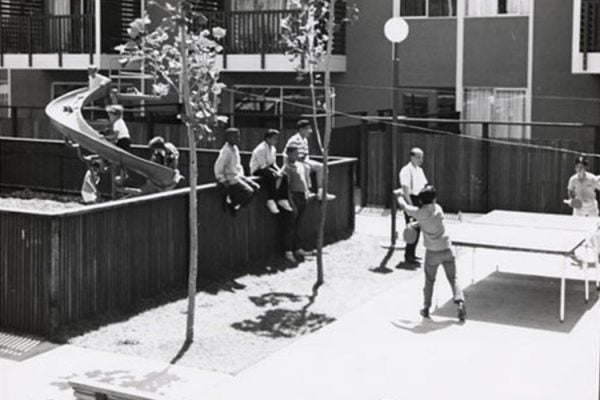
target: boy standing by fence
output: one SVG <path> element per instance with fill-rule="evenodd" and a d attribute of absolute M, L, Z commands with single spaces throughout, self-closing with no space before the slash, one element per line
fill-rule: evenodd
<path fill-rule="evenodd" d="M 444 267 L 445 273 L 452 289 L 454 300 L 458 307 L 458 319 L 463 322 L 466 317 L 466 309 L 462 290 L 457 280 L 455 258 L 451 249 L 451 242 L 445 230 L 443 208 L 436 202 L 437 192 L 433 185 L 426 185 L 419 193 L 418 198 L 420 205 L 419 207 L 409 204 L 401 195 L 397 197 L 398 206 L 415 219 L 423 234 L 426 251 L 424 263 L 425 276 L 424 295 L 424 306 L 420 313 L 423 317 L 428 318 L 431 305 L 434 285 L 438 268 L 441 263 Z"/>
<path fill-rule="evenodd" d="M 298 132 L 289 138 L 283 153 L 287 154 L 287 148 L 291 146 L 298 148 L 299 156 L 299 160 L 304 164 L 307 175 L 314 173 L 316 179 L 317 195 L 318 199 L 322 199 L 323 169 L 323 164 L 314 160 L 310 159 L 308 139 L 313 132 L 312 127 L 309 121 L 305 119 L 301 119 L 297 123 Z M 335 200 L 335 195 L 327 193 L 325 196 L 325 200 Z M 309 182 L 310 184 L 310 178 L 308 178 Z"/>
<path fill-rule="evenodd" d="M 293 210 L 290 212 L 284 212 L 284 244 L 285 258 L 293 263 L 297 262 L 296 256 L 306 256 L 308 253 L 302 249 L 300 241 L 299 231 L 300 223 L 305 212 L 307 204 L 307 200 L 312 197 L 308 189 L 306 177 L 305 164 L 298 161 L 300 151 L 298 147 L 291 144 L 286 147 L 286 159 L 282 171 L 287 178 L 290 196 L 290 200 Z"/>
<path fill-rule="evenodd" d="M 214 165 L 214 171 L 215 177 L 219 184 L 225 188 L 225 202 L 232 212 L 234 214 L 243 206 L 250 202 L 255 193 L 260 187 L 260 186 L 244 175 L 244 170 L 241 161 L 239 150 L 237 145 L 240 140 L 240 132 L 238 128 L 231 127 L 226 130 L 226 142 L 220 151 L 219 155 Z"/>

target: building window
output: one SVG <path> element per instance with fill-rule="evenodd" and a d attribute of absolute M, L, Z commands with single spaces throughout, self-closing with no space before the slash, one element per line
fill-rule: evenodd
<path fill-rule="evenodd" d="M 498 122 L 502 121 L 511 122 L 526 122 L 525 110 L 526 98 L 527 93 L 525 89 L 516 89 L 470 88 L 465 90 L 464 119 L 471 121 L 487 121 Z M 524 139 L 529 139 L 529 129 L 523 125 L 490 125 L 489 135 L 493 138 Z M 465 133 L 469 135 L 482 136 L 482 124 L 466 124 L 465 129 Z"/>
<path fill-rule="evenodd" d="M 10 88 L 10 71 L 6 69 L 0 69 L 0 118 L 10 118 L 11 93 Z"/>
<path fill-rule="evenodd" d="M 466 15 L 479 17 L 484 16 L 509 15 L 529 15 L 529 6 L 530 0 L 467 0 L 466 7 Z"/>
<path fill-rule="evenodd" d="M 307 86 L 273 86 L 251 85 L 235 85 L 234 94 L 231 99 L 232 103 L 230 107 L 235 119 L 235 124 L 239 126 L 251 126 L 282 129 L 295 127 L 295 121 L 301 114 L 310 114 L 312 109 L 311 91 Z M 317 101 L 321 103 L 324 101 L 324 91 L 322 87 L 316 87 Z"/>
<path fill-rule="evenodd" d="M 401 16 L 441 17 L 456 16 L 456 0 L 403 0 L 401 3 Z"/>

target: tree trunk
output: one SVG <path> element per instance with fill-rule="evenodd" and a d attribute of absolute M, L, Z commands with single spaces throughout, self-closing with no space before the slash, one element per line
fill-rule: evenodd
<path fill-rule="evenodd" d="M 317 284 L 322 284 L 324 281 L 324 274 L 323 255 L 322 251 L 324 242 L 324 235 L 327 212 L 327 203 L 326 196 L 328 192 L 329 174 L 329 167 L 328 163 L 330 138 L 331 138 L 332 122 L 332 99 L 330 65 L 333 43 L 335 0 L 331 0 L 329 6 L 329 12 L 327 28 L 328 41 L 327 46 L 327 53 L 325 67 L 325 77 L 324 81 L 325 91 L 325 97 L 324 101 L 326 118 L 323 145 L 323 171 L 322 194 L 320 201 L 320 219 L 318 227 L 317 242 Z"/>
<path fill-rule="evenodd" d="M 190 182 L 189 205 L 189 247 L 190 245 L 189 260 L 188 291 L 188 303 L 186 333 L 186 342 L 192 342 L 194 335 L 195 302 L 196 290 L 197 271 L 198 255 L 198 229 L 197 206 L 197 164 L 196 143 L 195 134 L 193 129 L 188 123 L 187 132 L 189 147 L 189 178 Z M 189 107 L 190 97 L 188 80 L 186 34 L 186 26 L 182 23 L 179 28 L 181 61 L 182 66 L 180 83 L 182 81 L 184 110 L 185 114 L 190 117 Z"/>

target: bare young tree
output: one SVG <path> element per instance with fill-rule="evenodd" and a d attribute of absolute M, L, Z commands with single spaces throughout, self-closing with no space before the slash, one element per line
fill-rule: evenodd
<path fill-rule="evenodd" d="M 316 286 L 324 283 L 323 252 L 324 236 L 327 211 L 327 202 L 325 197 L 328 192 L 329 176 L 329 149 L 332 126 L 334 92 L 331 85 L 331 63 L 334 32 L 342 24 L 356 19 L 358 10 L 355 5 L 347 7 L 349 16 L 341 21 L 335 21 L 335 12 L 336 0 L 290 0 L 290 8 L 295 11 L 282 20 L 282 35 L 286 48 L 286 54 L 290 56 L 291 61 L 298 63 L 297 71 L 300 77 L 308 76 L 311 95 L 313 121 L 315 128 L 318 145 L 323 157 L 323 172 L 322 195 L 320 199 L 320 216 L 317 235 L 317 277 Z M 324 73 L 323 85 L 324 89 L 324 97 L 322 101 L 317 98 L 316 85 L 321 83 L 321 76 L 317 73 L 317 69 L 323 69 Z M 320 112 L 324 114 L 325 118 L 324 132 L 322 141 L 318 120 Z"/>
<path fill-rule="evenodd" d="M 143 64 L 145 71 L 154 77 L 152 88 L 154 95 L 165 96 L 172 92 L 176 92 L 183 101 L 183 109 L 180 118 L 187 128 L 187 135 L 189 147 L 189 179 L 190 183 L 189 204 L 189 234 L 190 238 L 186 343 L 193 342 L 198 255 L 197 179 L 198 171 L 196 148 L 196 141 L 207 135 L 212 135 L 214 127 L 220 122 L 226 122 L 226 118 L 217 114 L 217 101 L 224 85 L 219 82 L 219 69 L 216 65 L 216 59 L 223 47 L 217 42 L 225 36 L 225 30 L 217 27 L 206 29 L 207 19 L 202 13 L 195 11 L 193 1 L 187 0 L 176 0 L 172 2 L 158 2 L 150 0 L 148 4 L 160 8 L 165 16 L 154 29 L 150 32 L 151 21 L 147 15 L 132 22 L 128 30 L 130 38 L 127 43 L 117 47 L 123 65 L 135 63 Z"/>

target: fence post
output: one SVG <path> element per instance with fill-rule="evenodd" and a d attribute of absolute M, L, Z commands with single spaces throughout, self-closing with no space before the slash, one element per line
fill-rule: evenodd
<path fill-rule="evenodd" d="M 367 199 L 368 195 L 368 165 L 369 167 L 368 158 L 368 129 L 367 122 L 364 118 L 361 122 L 360 141 L 361 141 L 360 152 L 359 165 L 361 196 L 361 207 L 365 207 L 368 203 Z"/>
<path fill-rule="evenodd" d="M 490 179 L 489 175 L 490 167 L 490 156 L 489 141 L 485 140 L 482 143 L 482 187 L 484 206 L 484 212 L 490 212 Z M 489 123 L 482 123 L 482 139 L 489 139 Z"/>
<path fill-rule="evenodd" d="M 5 36 L 3 30 L 3 26 L 2 22 L 3 18 L 0 14 L 0 67 L 4 67 L 4 38 Z M 1 10 L 0 13 L 1 15 Z"/>
<path fill-rule="evenodd" d="M 600 125 L 592 128 L 593 130 L 594 138 L 593 142 L 594 146 L 594 153 L 596 154 L 600 154 Z M 597 170 L 600 166 L 600 161 L 596 161 L 598 162 L 594 168 Z M 596 159 L 596 157 L 593 158 Z"/>
<path fill-rule="evenodd" d="M 60 322 L 59 307 L 59 281 L 60 245 L 60 219 L 54 216 L 51 220 L 51 244 L 50 267 L 49 276 L 48 299 L 48 326 L 50 337 L 53 337 L 57 330 Z"/>
<path fill-rule="evenodd" d="M 32 17 L 31 15 L 27 18 L 28 24 L 28 57 L 29 67 L 32 67 L 32 57 L 33 45 L 32 24 Z"/>
<path fill-rule="evenodd" d="M 18 137 L 18 108 L 15 106 L 11 106 L 11 116 L 12 134 L 14 137 Z"/>
<path fill-rule="evenodd" d="M 153 112 L 149 110 L 146 114 L 147 124 L 147 133 L 146 142 L 147 142 L 154 137 L 154 123 Z"/>

